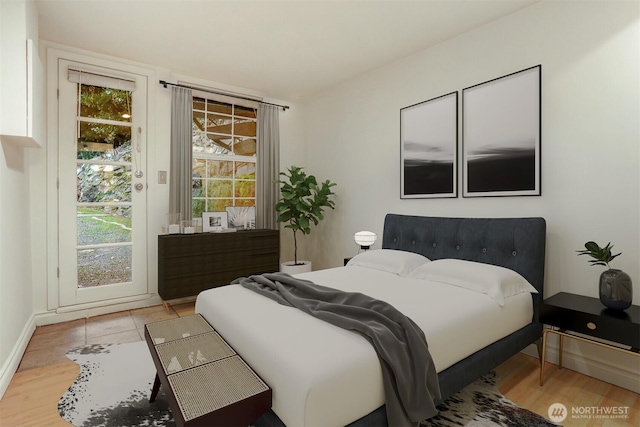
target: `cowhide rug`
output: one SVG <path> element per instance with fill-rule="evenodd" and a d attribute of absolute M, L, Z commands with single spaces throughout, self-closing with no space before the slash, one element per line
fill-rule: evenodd
<path fill-rule="evenodd" d="M 148 400 L 155 375 L 155 369 L 145 341 L 127 344 L 89 345 L 68 351 L 67 356 L 81 367 L 80 375 L 59 400 L 58 407 L 61 417 L 75 426 L 127 426 L 176 426 L 162 390 L 152 405 Z M 516 405 L 505 398 L 496 388 L 497 375 L 492 372 L 481 378 L 439 406 L 439 415 L 422 423 L 421 427 L 452 426 L 502 426 L 543 427 L 556 425 L 542 417 Z"/>

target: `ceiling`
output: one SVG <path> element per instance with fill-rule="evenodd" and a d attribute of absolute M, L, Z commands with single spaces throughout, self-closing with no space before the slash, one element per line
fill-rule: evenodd
<path fill-rule="evenodd" d="M 179 73 L 262 92 L 268 97 L 292 101 L 302 101 L 326 89 L 498 19 L 535 3 L 540 0 L 480 0 L 364 1 L 344 0 L 322 1 L 293 0 L 287 1 L 263 0 L 254 1 L 188 0 L 35 0 L 39 16 L 39 39 L 168 69 Z"/>

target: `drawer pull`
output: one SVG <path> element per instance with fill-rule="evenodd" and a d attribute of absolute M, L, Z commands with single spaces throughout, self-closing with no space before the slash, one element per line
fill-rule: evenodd
<path fill-rule="evenodd" d="M 596 324 L 592 322 L 588 322 L 587 324 L 587 328 L 591 330 L 595 330 L 596 328 Z"/>

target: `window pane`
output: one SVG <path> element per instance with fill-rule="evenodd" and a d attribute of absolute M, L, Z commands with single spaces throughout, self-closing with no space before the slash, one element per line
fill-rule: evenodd
<path fill-rule="evenodd" d="M 203 197 L 206 195 L 205 194 L 203 186 L 203 180 L 197 179 L 193 179 L 192 182 L 192 197 Z"/>
<path fill-rule="evenodd" d="M 193 207 L 192 211 L 192 216 L 195 220 L 195 218 L 200 218 L 202 217 L 202 213 L 205 212 L 206 203 L 205 199 L 193 199 L 192 202 L 192 207 Z"/>
<path fill-rule="evenodd" d="M 231 178 L 233 175 L 233 161 L 211 160 L 207 160 L 207 178 L 227 177 Z"/>
<path fill-rule="evenodd" d="M 194 97 L 193 100 L 193 109 L 195 110 L 199 110 L 204 111 L 205 109 L 205 100 L 201 98 L 198 98 Z"/>
<path fill-rule="evenodd" d="M 256 175 L 256 163 L 250 162 L 235 162 L 235 175 L 236 179 L 255 179 Z"/>
<path fill-rule="evenodd" d="M 255 197 L 255 181 L 244 181 L 240 180 L 235 182 L 235 192 L 234 197 L 240 197 L 244 198 L 249 197 Z"/>
<path fill-rule="evenodd" d="M 207 111 L 212 112 L 216 112 L 231 115 L 232 113 L 232 105 L 215 101 L 209 100 L 207 102 Z"/>
<path fill-rule="evenodd" d="M 255 206 L 255 199 L 235 199 L 234 204 L 236 206 L 240 206 L 244 207 L 244 206 L 248 207 Z"/>
<path fill-rule="evenodd" d="M 203 159 L 193 159 L 192 168 L 192 174 L 193 178 L 202 178 L 206 176 L 206 161 Z"/>
<path fill-rule="evenodd" d="M 256 156 L 256 140 L 252 138 L 234 138 L 234 153 L 238 155 L 249 156 Z"/>
<path fill-rule="evenodd" d="M 227 206 L 233 206 L 233 199 L 208 199 L 207 202 L 207 212 L 224 212 Z"/>
<path fill-rule="evenodd" d="M 205 113 L 203 112 L 193 111 L 193 121 L 192 128 L 195 130 L 205 131 Z"/>
<path fill-rule="evenodd" d="M 211 132 L 220 133 L 230 135 L 232 134 L 232 124 L 234 120 L 228 116 L 224 116 L 208 113 L 206 119 L 206 131 Z"/>
<path fill-rule="evenodd" d="M 256 118 L 257 116 L 257 111 L 256 109 L 239 106 L 235 106 L 234 114 L 237 116 L 247 117 L 250 118 Z"/>
<path fill-rule="evenodd" d="M 131 207 L 77 207 L 77 245 L 79 246 L 112 243 L 131 242 Z"/>
<path fill-rule="evenodd" d="M 254 137 L 256 136 L 257 128 L 256 121 L 243 119 L 234 119 L 234 134 L 241 136 L 249 136 Z"/>
<path fill-rule="evenodd" d="M 79 116 L 86 117 L 129 122 L 131 122 L 131 91 L 113 89 L 98 86 L 84 85 L 80 85 L 80 109 Z"/>
<path fill-rule="evenodd" d="M 77 159 L 92 159 L 101 156 L 106 159 L 126 161 L 131 161 L 131 127 L 127 126 L 112 125 L 84 122 L 80 122 L 79 133 L 77 143 Z"/>
<path fill-rule="evenodd" d="M 207 180 L 207 198 L 233 197 L 233 180 Z"/>
<path fill-rule="evenodd" d="M 131 266 L 132 262 L 131 257 L 131 246 L 125 246 L 121 247 L 102 248 L 92 249 L 82 249 L 78 250 L 77 270 L 78 272 L 78 288 L 84 288 L 116 283 L 128 282 L 132 282 Z"/>
<path fill-rule="evenodd" d="M 130 166 L 106 165 L 100 165 L 80 163 L 77 168 L 77 202 L 127 202 L 131 201 L 131 183 L 132 175 Z"/>
<path fill-rule="evenodd" d="M 228 136 L 224 135 L 212 134 L 207 134 L 206 137 L 205 149 L 204 152 L 211 154 L 225 155 L 230 153 L 232 148 L 232 138 Z"/>

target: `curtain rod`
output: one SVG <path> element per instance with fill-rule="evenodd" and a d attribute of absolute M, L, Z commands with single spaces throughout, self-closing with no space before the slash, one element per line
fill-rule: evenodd
<path fill-rule="evenodd" d="M 285 110 L 289 109 L 290 107 L 285 105 L 281 105 L 277 104 L 260 101 L 253 98 L 232 94 L 226 93 L 221 91 L 217 91 L 203 88 L 167 82 L 163 80 L 159 80 L 159 84 L 162 84 L 166 89 L 168 85 L 206 92 L 215 94 L 227 96 L 240 99 L 263 103 L 264 104 L 276 106 Z"/>

